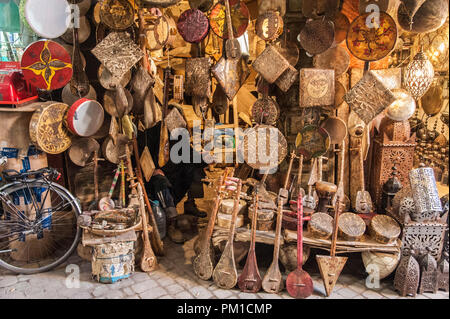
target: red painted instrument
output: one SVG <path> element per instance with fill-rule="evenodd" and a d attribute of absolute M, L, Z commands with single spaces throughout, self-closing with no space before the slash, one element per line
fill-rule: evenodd
<path fill-rule="evenodd" d="M 67 113 L 66 123 L 68 128 L 73 134 L 81 136 L 88 137 L 93 135 L 99 130 L 103 123 L 104 117 L 104 113 L 102 105 L 98 102 L 94 100 L 90 100 L 85 98 L 82 98 L 75 102 L 69 109 Z"/>
<path fill-rule="evenodd" d="M 297 269 L 291 272 L 288 276 L 286 280 L 286 287 L 289 294 L 293 297 L 299 299 L 307 298 L 312 294 L 313 290 L 313 284 L 312 280 L 310 276 L 307 272 L 302 269 L 303 259 L 303 243 L 302 239 L 303 233 L 303 214 L 302 197 L 300 193 L 297 202 L 297 215 L 298 219 L 297 240 Z"/>
<path fill-rule="evenodd" d="M 72 62 L 69 54 L 63 46 L 51 40 L 40 40 L 29 45 L 24 52 L 21 61 L 21 67 L 25 78 L 29 83 L 38 88 L 46 90 L 55 90 L 63 87 L 71 80 L 73 72 L 72 67 Z"/>

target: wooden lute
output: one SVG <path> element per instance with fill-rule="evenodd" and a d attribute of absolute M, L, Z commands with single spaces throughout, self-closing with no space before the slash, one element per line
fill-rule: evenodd
<path fill-rule="evenodd" d="M 265 292 L 270 293 L 278 293 L 282 290 L 284 285 L 281 272 L 279 268 L 279 255 L 281 235 L 281 230 L 283 214 L 282 201 L 279 194 L 278 200 L 278 204 L 276 226 L 276 230 L 274 242 L 273 260 L 263 279 L 262 283 L 262 287 Z"/>
<path fill-rule="evenodd" d="M 252 216 L 251 241 L 245 265 L 243 270 L 241 274 L 238 278 L 238 286 L 242 292 L 257 293 L 261 288 L 262 280 L 259 271 L 257 263 L 255 247 L 256 226 L 257 222 L 258 202 L 258 193 L 254 197 L 254 210 Z"/>
<path fill-rule="evenodd" d="M 241 194 L 242 182 L 240 179 L 237 184 L 236 192 L 233 211 L 231 221 L 229 232 L 229 236 L 225 247 L 223 251 L 220 259 L 213 272 L 213 279 L 216 284 L 219 288 L 226 289 L 231 289 L 235 287 L 237 282 L 237 271 L 235 263 L 234 250 L 234 246 L 235 224 L 239 209 L 239 203 Z"/>
<path fill-rule="evenodd" d="M 77 29 L 74 22 L 73 33 L 73 52 L 72 59 L 73 75 L 70 84 L 71 93 L 75 96 L 82 97 L 87 95 L 90 89 L 89 80 L 83 66 L 81 54 L 80 50 L 79 37 L 79 25 Z M 76 4 L 77 0 L 72 0 L 71 3 Z"/>
<path fill-rule="evenodd" d="M 341 151 L 341 156 L 340 179 L 338 189 L 336 193 L 335 211 L 333 232 L 330 252 L 330 256 L 316 255 L 316 258 L 324 285 L 327 297 L 328 295 L 329 297 L 347 260 L 347 257 L 341 257 L 335 256 L 336 250 L 338 229 L 339 217 L 343 210 L 344 189 L 343 176 L 344 178 L 345 148 L 345 142 L 342 142 Z"/>
<path fill-rule="evenodd" d="M 202 241 L 200 253 L 196 256 L 193 262 L 194 273 L 202 280 L 209 280 L 213 274 L 214 266 L 214 261 L 213 250 L 211 246 L 211 237 L 213 232 L 217 214 L 219 208 L 222 201 L 224 195 L 223 188 L 226 178 L 226 171 L 224 176 L 219 177 L 219 183 L 217 189 L 217 195 L 211 215 L 208 224 L 205 234 Z"/>
<path fill-rule="evenodd" d="M 357 192 L 356 197 L 355 209 L 357 213 L 363 214 L 367 214 L 372 212 L 372 210 L 373 206 L 371 196 L 369 192 L 365 190 L 364 166 L 362 146 L 360 146 L 359 149 L 360 169 L 361 167 L 360 180 L 360 191 Z"/>
<path fill-rule="evenodd" d="M 310 276 L 307 272 L 302 269 L 303 259 L 303 212 L 302 197 L 300 193 L 297 200 L 297 216 L 298 220 L 297 231 L 297 269 L 291 272 L 288 276 L 286 282 L 286 287 L 289 294 L 293 297 L 298 299 L 303 298 L 307 298 L 312 294 L 313 290 L 313 284 L 312 280 Z"/>
<path fill-rule="evenodd" d="M 169 66 L 164 69 L 164 92 L 162 112 L 162 116 L 160 132 L 160 137 L 158 159 L 158 163 L 159 167 L 163 167 L 168 162 L 169 158 L 169 136 L 168 129 L 165 122 L 165 119 L 168 113 L 169 92 L 172 87 L 170 83 L 172 76 L 172 70 Z"/>

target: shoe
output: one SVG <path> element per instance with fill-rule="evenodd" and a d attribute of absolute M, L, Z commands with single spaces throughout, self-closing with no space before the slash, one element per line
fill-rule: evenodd
<path fill-rule="evenodd" d="M 195 217 L 203 218 L 207 217 L 207 214 L 204 212 L 199 210 L 195 204 L 196 203 L 192 200 L 193 201 L 186 201 L 184 204 L 184 213 L 190 215 L 197 216 Z"/>
<path fill-rule="evenodd" d="M 185 241 L 184 237 L 181 231 L 174 226 L 176 225 L 171 224 L 168 229 L 167 234 L 170 239 L 175 243 L 180 244 L 184 243 Z"/>

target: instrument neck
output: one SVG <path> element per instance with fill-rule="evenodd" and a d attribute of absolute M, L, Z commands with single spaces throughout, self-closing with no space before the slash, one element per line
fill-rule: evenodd
<path fill-rule="evenodd" d="M 299 193 L 297 201 L 297 216 L 298 220 L 297 231 L 297 257 L 298 269 L 302 269 L 303 259 L 303 240 L 302 242 L 303 234 L 303 210 L 302 197 L 300 193 Z"/>

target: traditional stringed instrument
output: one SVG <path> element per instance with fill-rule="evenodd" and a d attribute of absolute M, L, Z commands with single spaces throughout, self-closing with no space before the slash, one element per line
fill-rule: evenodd
<path fill-rule="evenodd" d="M 234 253 L 234 246 L 235 224 L 239 209 L 239 203 L 241 194 L 242 182 L 240 179 L 237 183 L 236 191 L 236 195 L 234 205 L 229 232 L 229 236 L 225 247 L 223 251 L 220 259 L 213 272 L 213 279 L 216 284 L 219 288 L 226 289 L 232 289 L 236 285 L 238 277 L 236 267 Z"/>
<path fill-rule="evenodd" d="M 169 158 L 169 136 L 167 127 L 165 121 L 165 119 L 168 113 L 169 92 L 173 86 L 170 84 L 172 76 L 172 70 L 169 66 L 164 69 L 164 92 L 162 112 L 162 118 L 160 132 L 160 137 L 158 159 L 158 163 L 159 167 L 163 167 L 168 162 Z"/>
<path fill-rule="evenodd" d="M 276 293 L 280 292 L 283 288 L 283 283 L 282 276 L 281 272 L 279 268 L 279 255 L 281 235 L 282 218 L 283 216 L 281 194 L 279 194 L 278 199 L 278 204 L 276 225 L 276 229 L 274 245 L 273 258 L 272 262 L 263 279 L 262 283 L 262 287 L 265 292 L 270 293 Z"/>
<path fill-rule="evenodd" d="M 302 269 L 303 259 L 303 212 L 302 197 L 300 193 L 297 202 L 297 216 L 298 220 L 297 231 L 297 269 L 291 272 L 288 276 L 286 280 L 286 287 L 289 294 L 293 297 L 298 299 L 303 298 L 307 298 L 312 294 L 313 290 L 313 284 L 312 280 L 310 276 L 307 272 Z"/>
<path fill-rule="evenodd" d="M 223 176 L 220 177 L 217 189 L 217 195 L 211 215 L 208 224 L 205 234 L 202 240 L 200 253 L 196 256 L 193 262 L 194 273 L 202 280 L 209 280 L 213 274 L 214 266 L 214 251 L 211 245 L 211 237 L 213 232 L 216 219 L 218 211 L 224 195 L 223 187 L 227 178 L 228 174 L 232 175 L 232 172 L 226 170 Z"/>
<path fill-rule="evenodd" d="M 343 210 L 344 205 L 343 202 L 344 197 L 342 195 L 344 191 L 343 177 L 344 171 L 343 173 L 345 153 L 345 141 L 341 148 L 341 155 L 340 180 L 338 190 L 336 193 L 336 197 L 335 212 L 333 233 L 330 252 L 330 256 L 316 255 L 316 258 L 324 285 L 327 297 L 328 295 L 329 297 L 348 258 L 335 256 L 336 250 L 339 217 Z"/>
<path fill-rule="evenodd" d="M 262 280 L 259 271 L 256 258 L 255 245 L 256 226 L 257 222 L 258 206 L 258 193 L 254 197 L 254 208 L 252 221 L 250 249 L 249 249 L 246 262 L 243 270 L 241 274 L 238 278 L 238 286 L 242 292 L 249 292 L 254 293 L 258 292 L 261 288 Z"/>

